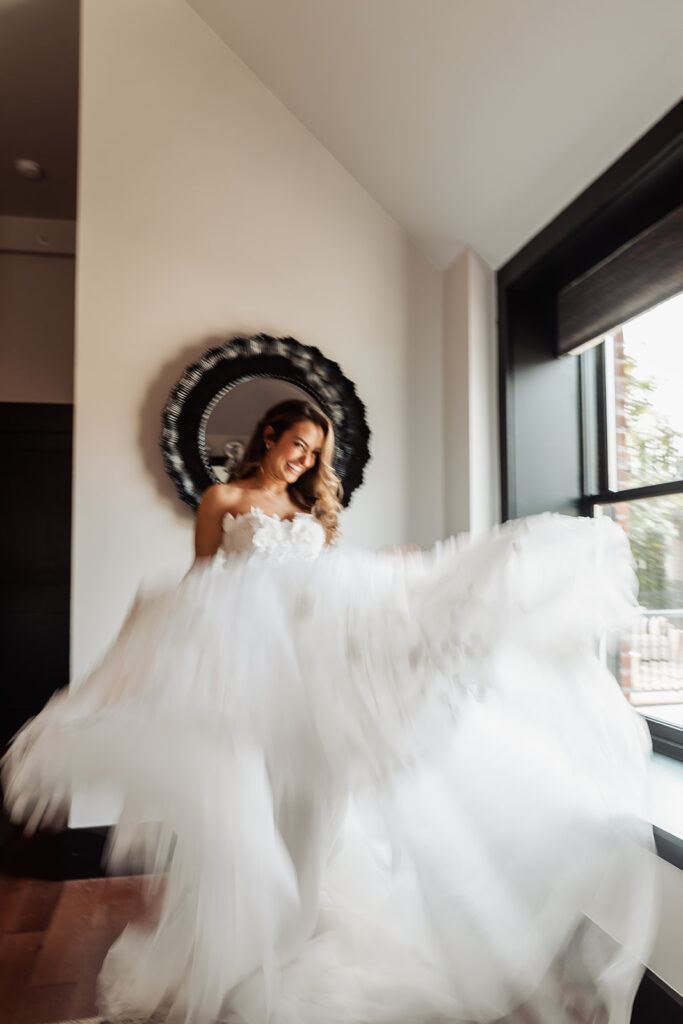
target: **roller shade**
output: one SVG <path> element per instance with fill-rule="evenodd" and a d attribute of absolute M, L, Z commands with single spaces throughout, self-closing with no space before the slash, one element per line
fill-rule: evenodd
<path fill-rule="evenodd" d="M 682 205 L 558 292 L 557 301 L 557 355 L 567 354 L 649 308 L 683 290 L 683 207 Z"/>

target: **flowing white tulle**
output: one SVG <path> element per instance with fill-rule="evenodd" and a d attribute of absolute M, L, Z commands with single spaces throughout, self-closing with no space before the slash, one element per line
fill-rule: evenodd
<path fill-rule="evenodd" d="M 110 650 L 81 686 L 57 695 L 16 738 L 3 768 L 6 794 L 14 816 L 34 826 L 84 784 L 115 784 L 124 806 L 109 849 L 110 861 L 165 875 L 161 918 L 156 926 L 130 926 L 110 950 L 101 975 L 102 1006 L 108 1014 L 168 1014 L 171 1020 L 288 1024 L 423 1024 L 446 1021 L 625 1024 L 652 936 L 655 903 L 651 832 L 644 819 L 648 734 L 596 653 L 599 637 L 618 635 L 634 609 L 634 580 L 627 543 L 612 523 L 545 516 L 505 526 L 477 543 L 465 537 L 408 557 L 324 550 L 322 529 L 310 515 L 282 522 L 255 509 L 247 516 L 226 518 L 222 557 L 193 569 L 179 586 L 141 593 Z"/>

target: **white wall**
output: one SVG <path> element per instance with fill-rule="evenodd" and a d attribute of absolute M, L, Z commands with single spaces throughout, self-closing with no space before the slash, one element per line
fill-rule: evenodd
<path fill-rule="evenodd" d="M 444 462 L 443 467 L 445 502 L 445 532 L 450 535 L 468 531 L 470 523 L 469 463 L 469 341 L 468 250 L 464 250 L 444 274 L 443 379 L 444 427 Z"/>
<path fill-rule="evenodd" d="M 497 379 L 494 271 L 470 248 L 466 248 L 444 274 L 443 376 L 445 525 L 447 533 L 480 532 L 500 521 L 500 511 Z"/>
<path fill-rule="evenodd" d="M 413 249 L 407 255 L 405 278 L 406 296 L 406 313 L 409 318 L 409 332 L 407 386 L 405 400 L 408 434 L 406 450 L 408 469 L 406 474 L 407 542 L 426 548 L 445 535 L 443 387 L 443 275 L 435 273 Z"/>
<path fill-rule="evenodd" d="M 468 249 L 469 368 L 468 385 L 469 409 L 469 447 L 470 531 L 477 533 L 485 531 L 500 521 L 500 461 L 499 448 L 497 331 L 495 272 L 476 252 Z"/>
<path fill-rule="evenodd" d="M 440 532 L 439 481 L 424 503 L 409 483 L 415 438 L 427 430 L 437 461 L 442 450 L 441 419 L 430 398 L 439 385 L 440 275 L 412 248 L 403 231 L 230 51 L 183 0 L 83 0 L 75 398 L 75 462 L 73 564 L 73 664 L 77 674 L 88 665 L 115 630 L 140 578 L 168 566 L 181 572 L 191 558 L 192 517 L 177 498 L 158 453 L 159 415 L 169 390 L 185 365 L 209 346 L 237 332 L 285 333 L 321 348 L 356 384 L 372 429 L 372 461 L 342 525 L 346 542 L 374 546 L 411 540 L 432 541 Z M 427 353 L 415 391 L 411 372 L 416 344 Z"/>

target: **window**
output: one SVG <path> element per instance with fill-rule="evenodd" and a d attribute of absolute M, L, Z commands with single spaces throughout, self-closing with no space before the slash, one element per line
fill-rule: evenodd
<path fill-rule="evenodd" d="M 639 537 L 654 531 L 659 541 L 638 553 L 643 611 L 635 635 L 624 639 L 615 670 L 630 701 L 647 715 L 656 750 L 683 759 L 683 688 L 675 672 L 680 650 L 680 564 L 675 551 L 683 489 L 683 473 L 677 468 L 680 426 L 678 404 L 670 400 L 671 383 L 683 385 L 683 331 L 679 324 L 668 337 L 650 324 L 646 356 L 636 338 L 637 319 L 657 316 L 683 292 L 683 104 L 682 100 L 497 271 L 500 405 L 501 509 L 504 520 L 545 511 L 614 516 L 630 533 L 635 548 Z M 655 339 L 665 354 L 658 360 L 654 354 Z"/>
<path fill-rule="evenodd" d="M 590 515 L 608 515 L 622 527 L 629 538 L 638 575 L 640 613 L 632 633 L 623 637 L 613 669 L 629 701 L 655 723 L 665 723 L 668 740 L 680 741 L 683 758 L 683 292 L 610 331 L 596 346 L 581 355 L 583 443 L 583 513 Z M 680 728 L 680 737 L 671 731 Z"/>

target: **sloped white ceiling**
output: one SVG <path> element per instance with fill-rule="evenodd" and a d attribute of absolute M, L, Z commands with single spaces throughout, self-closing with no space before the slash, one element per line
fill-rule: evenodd
<path fill-rule="evenodd" d="M 683 0 L 337 0 L 187 0 L 202 18 L 409 233 L 439 267 L 445 267 L 466 243 L 471 245 L 493 266 L 498 268 L 683 96 Z"/>

